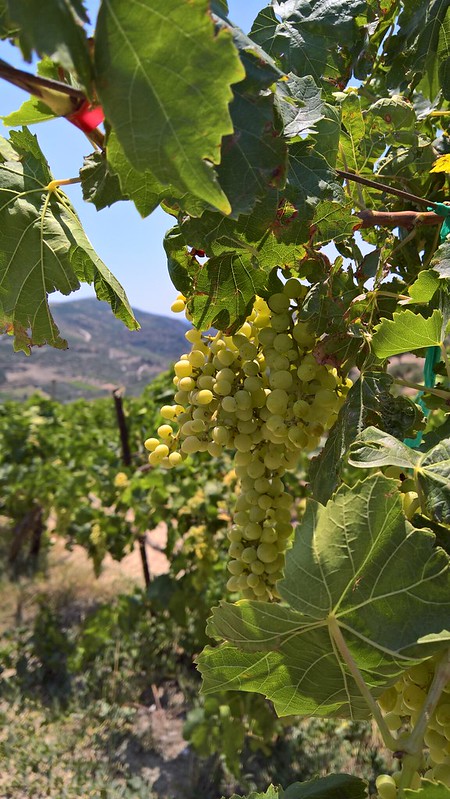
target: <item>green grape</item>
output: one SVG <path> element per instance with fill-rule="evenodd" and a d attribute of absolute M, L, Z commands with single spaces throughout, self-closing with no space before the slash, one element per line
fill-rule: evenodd
<path fill-rule="evenodd" d="M 450 704 L 445 702 L 438 705 L 435 714 L 436 720 L 440 726 L 446 726 L 450 724 Z"/>
<path fill-rule="evenodd" d="M 300 281 L 296 278 L 289 278 L 286 282 L 283 288 L 283 293 L 291 299 L 295 299 L 302 298 L 306 295 L 307 291 L 306 287 L 300 283 Z"/>
<path fill-rule="evenodd" d="M 378 699 L 378 703 L 384 712 L 392 712 L 396 706 L 398 693 L 393 686 L 385 691 Z"/>
<path fill-rule="evenodd" d="M 433 779 L 438 782 L 441 782 L 448 787 L 450 787 L 450 762 L 443 762 L 437 765 L 433 769 Z"/>
<path fill-rule="evenodd" d="M 241 574 L 244 570 L 244 564 L 242 561 L 238 560 L 232 560 L 228 562 L 227 567 L 228 571 L 233 575 L 237 576 Z"/>
<path fill-rule="evenodd" d="M 282 355 L 289 351 L 292 346 L 292 338 L 286 333 L 281 331 L 273 338 L 273 347 L 276 352 Z"/>
<path fill-rule="evenodd" d="M 201 389 L 195 393 L 195 398 L 193 398 L 193 403 L 197 405 L 207 405 L 212 402 L 214 398 L 211 390 L 205 389 Z"/>
<path fill-rule="evenodd" d="M 271 311 L 277 314 L 285 312 L 289 309 L 290 304 L 289 297 L 284 293 L 276 293 L 270 296 L 267 303 Z"/>
<path fill-rule="evenodd" d="M 174 370 L 176 377 L 180 378 L 187 377 L 191 377 L 193 369 L 191 363 L 187 360 L 180 360 L 174 364 Z"/>
<path fill-rule="evenodd" d="M 391 776 L 382 774 L 384 775 L 379 775 L 376 779 L 376 786 L 380 799 L 396 799 L 397 793 L 397 787 L 395 781 Z"/>
<path fill-rule="evenodd" d="M 258 547 L 257 552 L 257 556 L 260 561 L 266 564 L 270 563 L 276 559 L 278 555 L 278 550 L 274 544 L 265 543 L 261 543 Z"/>
<path fill-rule="evenodd" d="M 254 547 L 246 547 L 243 551 L 241 557 L 242 561 L 244 561 L 244 563 L 250 564 L 257 559 L 257 553 Z"/>

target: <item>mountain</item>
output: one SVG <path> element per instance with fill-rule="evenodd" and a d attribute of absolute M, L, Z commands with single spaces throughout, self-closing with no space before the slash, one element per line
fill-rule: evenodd
<path fill-rule="evenodd" d="M 0 336 L 0 400 L 11 399 L 24 399 L 38 389 L 61 401 L 68 401 L 80 397 L 91 398 L 108 395 L 114 387 L 125 386 L 128 394 L 138 394 L 152 378 L 163 371 L 187 349 L 184 334 L 187 329 L 187 323 L 166 317 L 135 310 L 135 315 L 141 326 L 140 331 L 130 331 L 114 317 L 108 305 L 95 299 L 82 299 L 52 305 L 52 313 L 63 337 L 67 339 L 69 347 L 66 351 L 48 347 L 34 348 L 30 356 L 13 352 L 11 339 L 6 335 Z"/>

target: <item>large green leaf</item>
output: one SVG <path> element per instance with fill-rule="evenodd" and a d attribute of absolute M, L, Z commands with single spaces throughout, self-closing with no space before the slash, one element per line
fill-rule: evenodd
<path fill-rule="evenodd" d="M 89 90 L 92 78 L 92 68 L 86 32 L 82 26 L 88 19 L 82 0 L 40 0 L 38 14 L 34 0 L 8 0 L 10 18 L 20 29 L 19 40 L 26 59 L 30 61 L 33 49 L 41 56 L 46 55 L 65 69 L 76 74 L 83 85 Z"/>
<path fill-rule="evenodd" d="M 219 163 L 222 136 L 233 133 L 229 107 L 232 96 L 231 85 L 244 79 L 244 71 L 230 33 L 226 29 L 216 33 L 209 11 L 209 0 L 168 0 L 163 6 L 156 0 L 104 0 L 100 9 L 96 32 L 96 60 L 98 93 L 106 114 L 128 159 L 136 170 L 150 171 L 164 187 L 172 186 L 181 194 L 189 192 L 227 214 L 232 209 L 217 180 L 213 166 Z"/>
<path fill-rule="evenodd" d="M 431 346 L 440 346 L 444 339 L 443 322 L 443 313 L 436 308 L 428 319 L 407 309 L 406 309 L 393 314 L 393 320 L 384 319 L 376 326 L 372 341 L 373 351 L 379 359 L 386 359 L 393 355 L 409 352 Z"/>
<path fill-rule="evenodd" d="M 322 503 L 328 500 L 338 484 L 340 472 L 345 454 L 355 438 L 371 425 L 389 434 L 402 438 L 412 431 L 417 415 L 416 407 L 410 399 L 403 396 L 394 398 L 390 391 L 393 380 L 389 374 L 378 372 L 367 372 L 362 374 L 351 388 L 339 413 L 337 421 L 330 432 L 324 448 L 319 455 L 311 462 L 310 477 L 313 496 Z"/>
<path fill-rule="evenodd" d="M 395 482 L 376 474 L 353 488 L 342 486 L 325 507 L 309 500 L 302 523 L 297 528 L 293 547 L 286 554 L 285 578 L 276 585 L 286 605 L 244 601 L 215 608 L 208 629 L 210 635 L 225 642 L 215 648 L 207 647 L 198 659 L 205 693 L 231 689 L 260 692 L 273 701 L 278 715 L 320 715 L 367 718 L 369 713 L 342 652 L 344 646 L 337 647 L 337 629 L 367 686 L 376 697 L 416 658 L 420 660 L 448 644 L 450 633 L 447 629 L 450 609 L 450 583 L 449 560 L 442 550 L 434 548 L 432 533 L 413 529 L 405 520 Z"/>
<path fill-rule="evenodd" d="M 35 137 L 26 129 L 22 132 L 13 132 L 5 152 L 9 152 L 10 160 L 4 160 L 0 165 L 0 224 L 2 232 L 2 248 L 0 252 L 0 322 L 2 329 L 15 333 L 15 347 L 28 352 L 30 345 L 50 344 L 60 348 L 67 344 L 60 336 L 49 309 L 48 295 L 57 289 L 66 295 L 79 288 L 81 281 L 93 283 L 98 297 L 109 302 L 115 314 L 133 329 L 138 327 L 123 289 L 95 253 L 83 230 L 80 222 L 67 197 L 60 191 L 48 191 L 47 187 L 52 177 Z"/>
<path fill-rule="evenodd" d="M 357 440 L 350 446 L 349 463 L 354 466 L 365 468 L 381 467 L 391 465 L 406 469 L 413 470 L 413 474 L 424 511 L 431 518 L 439 522 L 450 523 L 450 439 L 443 439 L 426 452 L 419 452 L 407 446 L 396 438 L 373 427 L 369 427 L 361 433 Z"/>

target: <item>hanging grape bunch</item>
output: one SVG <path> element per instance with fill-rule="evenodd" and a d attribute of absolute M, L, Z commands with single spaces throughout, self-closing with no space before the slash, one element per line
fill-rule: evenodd
<path fill-rule="evenodd" d="M 307 325 L 298 319 L 298 312 L 306 292 L 305 286 L 295 278 L 290 278 L 279 292 L 272 294 L 267 301 L 257 297 L 252 313 L 234 336 L 228 336 L 219 332 L 213 337 L 192 329 L 185 333 L 192 349 L 175 364 L 175 405 L 162 406 L 161 413 L 166 422 L 158 428 L 158 438 L 149 438 L 144 444 L 150 452 L 149 461 L 152 466 L 174 467 L 190 454 L 207 451 L 212 457 L 219 456 L 224 448 L 235 450 L 235 470 L 241 488 L 234 511 L 234 525 L 229 532 L 229 572 L 228 589 L 247 598 L 271 599 L 277 596 L 275 586 L 282 574 L 286 544 L 292 532 L 291 517 L 292 496 L 284 489 L 283 477 L 287 471 L 295 469 L 301 452 L 315 450 L 326 430 L 332 426 L 351 383 L 330 366 L 319 364 L 313 354 L 316 338 Z M 179 297 L 172 310 L 184 310 L 183 297 Z M 177 424 L 177 432 L 169 422 Z"/>
<path fill-rule="evenodd" d="M 395 685 L 386 690 L 378 700 L 386 724 L 389 730 L 394 733 L 400 742 L 413 737 L 415 727 L 420 723 L 422 715 L 426 712 L 426 725 L 423 737 L 423 749 L 421 737 L 417 742 L 418 755 L 410 757 L 411 762 L 403 764 L 401 769 L 392 776 L 384 774 L 378 776 L 376 782 L 379 799 L 397 799 L 400 790 L 404 785 L 415 790 L 422 786 L 422 779 L 442 783 L 450 788 L 450 681 L 445 684 L 442 692 L 438 694 L 431 713 L 425 708 L 435 675 L 436 666 L 440 659 L 438 656 L 413 666 L 399 679 Z"/>

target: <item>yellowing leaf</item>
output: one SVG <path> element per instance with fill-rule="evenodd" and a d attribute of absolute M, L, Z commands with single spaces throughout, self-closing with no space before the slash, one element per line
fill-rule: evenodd
<path fill-rule="evenodd" d="M 430 173 L 450 172 L 450 154 L 446 154 L 439 157 L 434 163 Z"/>

